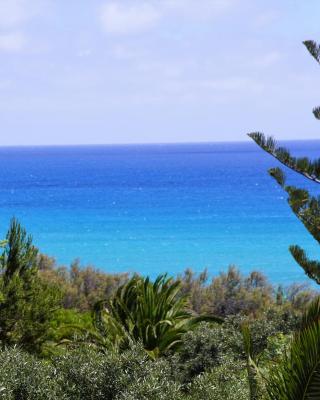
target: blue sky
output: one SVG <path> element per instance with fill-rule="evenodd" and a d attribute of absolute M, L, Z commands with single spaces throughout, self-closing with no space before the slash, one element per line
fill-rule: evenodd
<path fill-rule="evenodd" d="M 0 0 L 0 89 L 1 145 L 34 144 L 80 144 L 246 140 L 246 132 L 259 130 L 281 139 L 296 138 L 319 138 L 320 126 L 312 116 L 311 109 L 320 103 L 320 67 L 307 53 L 301 42 L 306 39 L 320 39 L 320 0 L 118 0 Z"/>

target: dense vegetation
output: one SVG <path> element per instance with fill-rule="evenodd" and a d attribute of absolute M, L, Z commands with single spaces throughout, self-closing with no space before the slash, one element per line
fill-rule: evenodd
<path fill-rule="evenodd" d="M 57 266 L 54 259 L 39 254 L 31 239 L 17 221 L 13 219 L 6 238 L 2 243 L 0 291 L 0 363 L 0 398 L 7 399 L 221 399 L 249 399 L 250 387 L 246 368 L 248 359 L 242 331 L 244 326 L 250 327 L 251 352 L 253 359 L 259 359 L 259 367 L 268 372 L 270 367 L 279 360 L 284 349 L 288 347 L 292 333 L 299 327 L 302 311 L 316 294 L 304 285 L 292 285 L 285 288 L 272 286 L 262 274 L 256 271 L 244 277 L 234 265 L 210 280 L 206 271 L 198 275 L 189 270 L 176 279 L 160 276 L 154 281 L 138 276 L 104 274 L 91 267 L 81 267 L 77 261 L 69 268 Z M 266 395 L 265 385 L 261 385 L 262 395 Z"/>

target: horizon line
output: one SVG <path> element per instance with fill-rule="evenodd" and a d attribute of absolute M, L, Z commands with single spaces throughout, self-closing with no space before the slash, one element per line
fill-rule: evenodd
<path fill-rule="evenodd" d="M 181 145 L 213 144 L 242 143 L 250 143 L 253 141 L 249 139 L 244 139 L 242 140 L 231 140 L 201 141 L 197 141 L 157 142 L 138 142 L 116 143 L 77 143 L 55 144 L 0 144 L 0 148 L 29 147 L 88 147 L 119 146 L 158 146 Z M 307 138 L 303 139 L 299 138 L 300 139 L 281 139 L 276 141 L 280 143 L 287 142 L 293 142 L 320 141 L 320 139 L 312 138 Z"/>

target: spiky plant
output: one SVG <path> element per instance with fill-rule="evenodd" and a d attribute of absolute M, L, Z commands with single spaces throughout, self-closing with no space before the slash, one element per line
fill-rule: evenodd
<path fill-rule="evenodd" d="M 270 371 L 268 381 L 266 387 L 270 400 L 313 400 L 320 398 L 320 301 L 320 297 L 317 297 L 310 305 L 306 311 L 302 320 L 300 329 L 294 334 L 289 351 L 284 356 L 281 362 L 277 365 L 273 365 Z"/>
<path fill-rule="evenodd" d="M 181 283 L 170 278 L 165 275 L 159 275 L 153 283 L 147 278 L 135 276 L 119 288 L 111 301 L 101 301 L 97 303 L 94 312 L 95 327 L 101 336 L 111 338 L 121 346 L 128 342 L 128 339 L 141 342 L 151 357 L 155 358 L 167 351 L 178 347 L 181 342 L 182 335 L 201 321 L 207 320 L 221 322 L 220 318 L 193 315 L 187 308 L 187 296 L 181 295 Z"/>
<path fill-rule="evenodd" d="M 313 196 L 306 190 L 302 189 L 286 184 L 286 178 L 284 172 L 278 167 L 269 170 L 269 173 L 288 194 L 288 202 L 293 212 L 300 220 L 318 243 L 320 243 L 320 197 Z M 272 137 L 268 137 L 259 132 L 249 133 L 249 135 L 262 149 L 277 159 L 283 165 L 317 184 L 320 184 L 320 158 L 311 161 L 308 157 L 293 157 L 288 149 L 278 145 Z M 289 249 L 296 262 L 302 267 L 307 275 L 320 285 L 320 262 L 315 260 L 310 260 L 304 250 L 297 245 L 292 245 Z M 314 58 L 320 64 L 320 48 L 318 44 L 313 41 L 309 40 L 303 43 Z M 315 107 L 312 112 L 317 119 L 320 119 L 320 107 Z"/>

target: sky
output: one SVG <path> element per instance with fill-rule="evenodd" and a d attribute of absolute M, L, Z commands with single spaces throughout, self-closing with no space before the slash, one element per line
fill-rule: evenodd
<path fill-rule="evenodd" d="M 320 104 L 320 67 L 308 54 L 301 41 L 308 39 L 320 40 L 320 0 L 67 0 L 0 0 L 0 145 L 99 144 L 233 141 L 247 140 L 246 132 L 261 131 L 280 139 L 320 138 L 320 124 L 312 115 L 312 108 Z"/>

